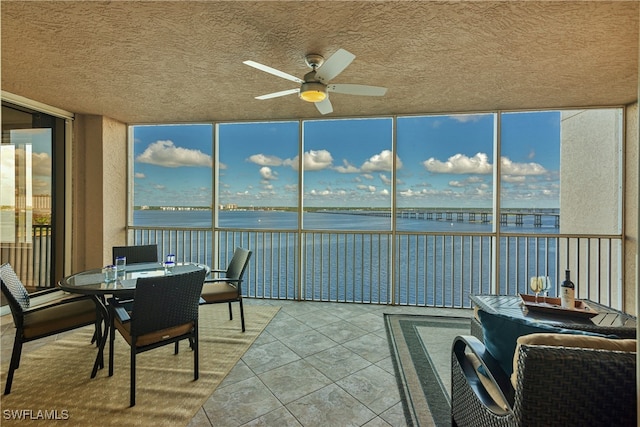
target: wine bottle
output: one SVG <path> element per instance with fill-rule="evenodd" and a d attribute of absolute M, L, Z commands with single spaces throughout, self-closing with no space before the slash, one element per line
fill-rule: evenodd
<path fill-rule="evenodd" d="M 570 270 L 566 270 L 565 275 L 565 279 L 562 283 L 560 287 L 561 301 L 561 307 L 569 309 L 575 309 L 575 287 L 574 283 L 570 279 Z"/>

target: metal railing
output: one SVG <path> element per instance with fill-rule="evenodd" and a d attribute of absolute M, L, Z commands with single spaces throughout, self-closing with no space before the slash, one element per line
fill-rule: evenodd
<path fill-rule="evenodd" d="M 51 283 L 52 243 L 52 229 L 50 225 L 33 225 L 32 230 L 31 241 L 7 243 L 0 243 L 0 264 L 9 262 L 23 282 L 25 286 L 37 288 L 55 286 Z"/>
<path fill-rule="evenodd" d="M 161 254 L 176 253 L 178 261 L 194 261 L 217 267 L 226 267 L 236 247 L 241 246 L 251 249 L 253 253 L 243 286 L 244 296 L 259 298 L 446 307 L 472 307 L 468 295 L 489 293 L 504 294 L 529 293 L 528 284 L 530 276 L 550 276 L 553 284 L 548 296 L 556 296 L 566 268 L 571 271 L 577 295 L 619 309 L 622 304 L 622 241 L 620 236 L 541 234 L 501 234 L 467 233 L 336 231 L 309 231 L 258 229 L 225 229 L 129 226 L 129 244 L 158 244 Z M 498 238 L 500 247 L 495 247 Z"/>

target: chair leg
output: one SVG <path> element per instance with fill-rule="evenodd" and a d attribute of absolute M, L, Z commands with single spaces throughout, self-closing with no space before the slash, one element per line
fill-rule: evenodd
<path fill-rule="evenodd" d="M 175 344 L 174 354 L 176 354 L 177 355 L 179 351 L 179 341 L 176 341 Z"/>
<path fill-rule="evenodd" d="M 131 347 L 131 358 L 130 381 L 130 407 L 135 406 L 135 398 L 136 376 L 136 361 L 135 340 Z"/>
<path fill-rule="evenodd" d="M 245 320 L 244 318 L 243 303 L 241 298 L 239 301 L 241 320 L 242 332 L 245 332 Z"/>
<path fill-rule="evenodd" d="M 196 321 L 195 327 L 194 336 L 192 340 L 193 342 L 192 347 L 194 355 L 194 380 L 198 380 L 199 376 L 199 348 L 198 327 L 197 323 Z"/>
<path fill-rule="evenodd" d="M 110 332 L 109 337 L 109 371 L 108 376 L 112 376 L 114 367 L 114 356 L 115 334 L 115 323 L 114 318 L 115 314 L 112 310 L 110 317 L 109 332 Z"/>
<path fill-rule="evenodd" d="M 7 376 L 5 389 L 4 394 L 6 395 L 10 394 L 14 373 L 17 368 L 18 370 L 21 354 L 22 346 L 22 342 L 19 336 L 21 331 L 16 330 L 16 335 L 15 337 L 11 360 Z"/>
<path fill-rule="evenodd" d="M 230 301 L 228 304 L 229 308 L 229 312 L 230 320 L 233 320 L 232 305 L 232 304 Z"/>

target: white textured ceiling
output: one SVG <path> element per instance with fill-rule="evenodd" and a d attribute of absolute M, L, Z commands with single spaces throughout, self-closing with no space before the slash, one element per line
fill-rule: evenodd
<path fill-rule="evenodd" d="M 2 90 L 77 113 L 105 115 L 127 123 L 239 120 L 322 117 L 313 106 L 292 95 L 260 102 L 254 96 L 297 87 L 294 83 L 246 66 L 241 62 L 250 59 L 301 77 L 309 70 L 303 61 L 306 53 L 318 53 L 327 57 L 341 47 L 355 54 L 357 59 L 331 83 L 351 83 L 387 86 L 387 94 L 380 98 L 331 94 L 334 112 L 327 117 L 536 108 L 618 105 L 636 101 L 638 93 L 638 1 L 464 1 L 446 2 L 424 1 L 268 1 L 258 2 L 236 1 L 117 1 L 109 2 L 25 1 L 2 1 Z"/>

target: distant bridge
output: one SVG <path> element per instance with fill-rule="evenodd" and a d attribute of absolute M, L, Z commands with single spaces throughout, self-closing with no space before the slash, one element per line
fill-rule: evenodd
<path fill-rule="evenodd" d="M 483 223 L 487 224 L 492 222 L 492 213 L 490 209 L 468 209 L 426 208 L 421 209 L 397 210 L 396 217 L 404 219 L 456 222 Z M 500 224 L 503 225 L 515 224 L 517 226 L 523 226 L 527 217 L 533 217 L 533 223 L 534 227 L 541 227 L 543 223 L 543 217 L 553 218 L 555 228 L 559 228 L 560 217 L 558 209 L 502 209 L 500 213 Z M 385 217 L 391 218 L 391 210 L 358 210 L 354 209 L 338 210 L 327 210 L 316 211 L 324 213 Z"/>

